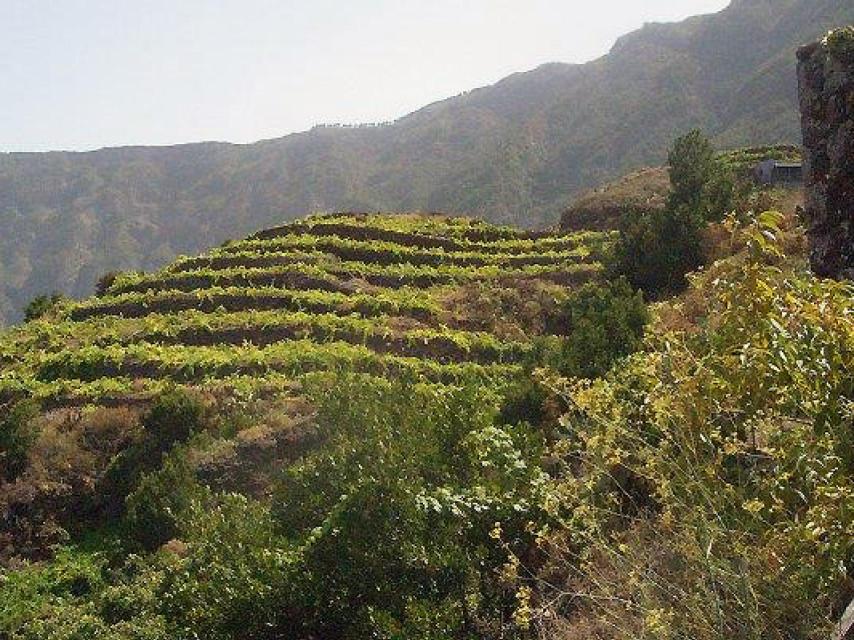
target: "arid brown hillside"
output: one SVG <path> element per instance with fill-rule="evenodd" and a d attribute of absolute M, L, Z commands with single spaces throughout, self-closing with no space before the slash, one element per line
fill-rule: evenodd
<path fill-rule="evenodd" d="M 655 209 L 664 207 L 670 183 L 666 167 L 651 167 L 632 172 L 626 176 L 585 193 L 562 214 L 560 227 L 565 230 L 609 230 L 618 228 L 620 216 L 628 209 L 634 208 Z"/>

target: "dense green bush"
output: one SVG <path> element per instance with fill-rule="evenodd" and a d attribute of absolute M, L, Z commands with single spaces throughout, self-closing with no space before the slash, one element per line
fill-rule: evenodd
<path fill-rule="evenodd" d="M 193 433 L 200 431 L 205 423 L 205 406 L 194 394 L 179 388 L 173 388 L 162 392 L 142 418 L 144 432 L 142 438 L 125 449 L 115 458 L 105 474 L 104 491 L 109 508 L 116 514 L 124 511 L 126 498 L 135 488 L 144 474 L 151 473 L 160 467 L 165 455 L 176 445 L 187 441 Z M 149 480 L 152 490 L 159 483 L 155 476 Z"/>
<path fill-rule="evenodd" d="M 5 415 L 0 414 L 0 479 L 11 481 L 18 477 L 26 467 L 28 462 L 28 454 L 37 437 L 33 422 L 39 412 L 39 405 L 35 402 L 28 399 L 17 403 L 7 410 Z"/>
<path fill-rule="evenodd" d="M 161 450 L 166 450 L 175 442 L 185 442 L 193 432 L 201 428 L 205 411 L 203 403 L 191 393 L 176 387 L 161 394 L 143 418 L 142 423 L 146 431 Z"/>
<path fill-rule="evenodd" d="M 511 634 L 512 627 L 503 628 L 501 611 L 511 612 L 514 602 L 493 576 L 504 558 L 488 535 L 495 521 L 505 521 L 517 549 L 525 546 L 524 522 L 537 511 L 535 495 L 541 485 L 535 437 L 523 429 L 502 428 L 493 424 L 497 395 L 473 382 L 457 387 L 438 387 L 404 382 L 367 384 L 357 375 L 327 380 L 312 391 L 320 405 L 319 424 L 334 429 L 328 446 L 288 469 L 276 494 L 275 513 L 285 534 L 303 545 L 297 600 L 286 609 L 303 609 L 303 634 L 321 637 L 369 637 L 389 629 L 407 629 L 411 637 L 427 637 L 449 620 L 466 621 L 449 637 L 468 637 L 478 624 Z"/>
<path fill-rule="evenodd" d="M 156 612 L 167 620 L 171 638 L 192 640 L 203 638 L 209 640 L 298 638 L 298 617 L 303 612 L 289 608 L 293 585 L 298 583 L 298 567 L 295 563 L 296 551 L 278 532 L 268 507 L 264 503 L 240 495 L 226 494 L 192 500 L 179 525 L 178 535 L 187 545 L 181 556 L 163 552 L 136 583 L 152 579 L 157 586 Z"/>
<path fill-rule="evenodd" d="M 141 476 L 136 487 L 126 500 L 126 527 L 129 535 L 146 549 L 151 550 L 177 536 L 180 527 L 181 519 L 185 517 L 193 499 L 198 498 L 202 493 L 202 489 L 196 480 L 192 467 L 189 463 L 186 450 L 179 446 L 173 449 L 165 459 L 161 468 Z"/>
<path fill-rule="evenodd" d="M 518 424 L 524 422 L 539 428 L 544 435 L 549 434 L 557 427 L 557 421 L 566 405 L 543 385 L 537 373 L 538 368 L 545 367 L 565 377 L 593 378 L 604 374 L 620 359 L 638 350 L 642 345 L 644 330 L 649 314 L 641 292 L 634 290 L 624 277 L 601 284 L 590 283 L 579 288 L 557 307 L 545 323 L 554 334 L 536 338 L 525 362 L 525 374 L 504 395 L 499 414 L 501 424 Z"/>
<path fill-rule="evenodd" d="M 500 408 L 499 421 L 504 424 L 519 424 L 525 422 L 533 426 L 543 427 L 550 417 L 547 405 L 551 399 L 553 395 L 534 378 L 532 371 L 506 393 Z"/>
<path fill-rule="evenodd" d="M 45 294 L 37 296 L 30 301 L 26 306 L 24 310 L 24 319 L 27 322 L 40 318 L 57 306 L 64 298 L 61 294 L 57 293 Z"/>
<path fill-rule="evenodd" d="M 648 320 L 648 312 L 641 292 L 633 289 L 626 279 L 622 277 L 604 284 L 587 284 L 570 296 L 558 313 L 558 322 L 565 337 L 561 345 L 556 369 L 564 376 L 593 378 L 605 374 L 617 360 L 639 349 L 642 343 L 645 326 Z"/>
<path fill-rule="evenodd" d="M 98 558 L 90 554 L 68 549 L 60 552 L 50 565 L 24 567 L 17 571 L 0 574 L 0 638 L 30 638 L 51 637 L 46 633 L 42 636 L 37 635 L 36 629 L 47 626 L 39 617 L 48 613 L 56 615 L 66 611 L 69 618 L 79 613 L 76 607 L 66 605 L 90 594 L 101 582 L 100 570 L 101 564 Z M 65 629 L 66 635 L 52 637 L 73 637 Z M 61 624 L 67 627 L 68 620 L 64 619 Z"/>
<path fill-rule="evenodd" d="M 695 130 L 676 140 L 669 154 L 671 190 L 665 210 L 632 210 L 625 213 L 620 224 L 620 235 L 613 249 L 609 267 L 611 274 L 625 276 L 633 286 L 641 288 L 652 297 L 679 292 L 686 286 L 685 275 L 703 263 L 701 233 L 708 222 L 721 220 L 734 206 L 737 198 L 735 182 L 732 173 L 716 155 L 708 139 L 699 131 Z"/>
<path fill-rule="evenodd" d="M 700 228 L 693 216 L 668 210 L 633 210 L 625 213 L 620 223 L 620 235 L 614 246 L 610 266 L 611 276 L 623 276 L 635 287 L 640 288 L 651 297 L 655 298 L 680 291 L 686 286 L 685 274 L 697 268 L 702 262 L 702 253 Z"/>
<path fill-rule="evenodd" d="M 0 636 L 23 640 L 87 640 L 94 638 L 112 640 L 228 640 L 239 638 L 295 637 L 287 635 L 272 635 L 273 623 L 287 617 L 288 611 L 280 611 L 272 593 L 281 593 L 283 582 L 290 578 L 288 567 L 292 554 L 275 531 L 268 509 L 258 502 L 238 495 L 205 496 L 191 501 L 183 512 L 178 535 L 189 543 L 180 543 L 147 556 L 129 555 L 123 563 L 112 560 L 103 553 L 88 553 L 74 548 L 64 551 L 47 567 L 36 566 L 13 574 L 0 583 Z M 86 593 L 72 590 L 68 584 L 86 584 Z"/>

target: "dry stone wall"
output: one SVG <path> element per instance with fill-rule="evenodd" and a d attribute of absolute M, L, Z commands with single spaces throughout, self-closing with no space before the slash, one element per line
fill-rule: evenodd
<path fill-rule="evenodd" d="M 802 47 L 798 53 L 799 92 L 804 143 L 804 167 L 806 210 L 810 243 L 810 260 L 813 271 L 823 277 L 854 279 L 854 26 L 832 32 L 822 41 Z"/>

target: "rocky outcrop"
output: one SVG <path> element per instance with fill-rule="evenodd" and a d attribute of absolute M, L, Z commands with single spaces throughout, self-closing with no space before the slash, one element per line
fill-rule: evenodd
<path fill-rule="evenodd" d="M 854 279 L 854 26 L 832 32 L 824 40 L 801 48 L 798 53 L 798 71 L 803 134 L 805 151 L 804 162 L 805 193 L 811 267 L 816 274 L 825 277 Z"/>

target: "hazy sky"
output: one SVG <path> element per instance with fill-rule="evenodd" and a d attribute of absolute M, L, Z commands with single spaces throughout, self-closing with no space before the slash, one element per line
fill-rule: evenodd
<path fill-rule="evenodd" d="M 166 144 L 205 140 L 247 142 L 306 129 L 317 123 L 382 121 L 396 118 L 424 105 L 549 61 L 583 62 L 605 54 L 617 37 L 650 21 L 670 21 L 723 9 L 727 0 L 0 0 L 0 151 L 66 149 L 80 150 L 127 144 Z"/>

